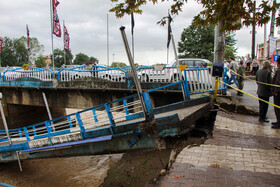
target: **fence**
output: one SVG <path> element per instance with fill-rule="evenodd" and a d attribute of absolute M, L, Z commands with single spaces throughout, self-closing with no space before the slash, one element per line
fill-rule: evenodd
<path fill-rule="evenodd" d="M 33 67 L 29 67 L 29 69 L 27 70 L 23 70 L 22 68 L 8 69 L 4 71 L 3 76 L 3 80 L 6 81 L 11 81 L 16 80 L 16 79 L 25 77 L 29 78 L 33 78 L 38 79 L 42 81 L 52 81 L 53 76 L 54 78 L 54 73 L 52 70 L 48 69 L 44 69 Z"/>
<path fill-rule="evenodd" d="M 110 68 L 103 66 L 101 66 L 95 65 L 89 68 L 88 70 L 86 66 L 82 66 L 74 68 L 68 69 L 63 69 L 58 72 L 58 81 L 64 82 L 71 81 L 81 78 L 86 77 L 102 78 L 108 80 L 115 82 L 126 82 L 127 72 L 121 68 Z"/>
<path fill-rule="evenodd" d="M 57 74 L 58 81 L 63 82 L 73 81 L 73 80 L 86 77 L 91 77 L 104 79 L 115 82 L 125 82 L 128 78 L 132 80 L 128 74 L 130 71 L 130 67 L 118 68 L 110 68 L 103 66 L 95 65 L 88 67 L 84 65 L 83 66 L 79 66 L 68 69 L 63 69 L 59 71 L 56 70 Z M 193 94 L 206 92 L 213 91 L 215 80 L 211 75 L 211 68 L 187 67 L 182 73 L 182 80 L 186 80 L 190 94 Z M 176 67 L 159 67 L 161 68 L 146 66 L 140 66 L 136 69 L 137 71 L 137 75 L 139 79 L 142 83 L 173 83 L 179 81 L 179 73 Z M 42 81 L 51 81 L 54 76 L 54 72 L 50 69 L 32 68 L 24 72 L 21 68 L 17 68 L 12 70 L 7 70 L 3 73 L 4 81 L 10 81 L 15 80 L 19 78 L 25 77 L 29 77 L 36 78 Z M 225 83 L 226 75 L 226 69 L 224 69 L 224 75 L 223 80 Z M 227 88 L 223 85 L 219 85 L 219 89 L 224 89 Z M 131 84 L 131 81 L 128 81 L 128 84 Z"/>

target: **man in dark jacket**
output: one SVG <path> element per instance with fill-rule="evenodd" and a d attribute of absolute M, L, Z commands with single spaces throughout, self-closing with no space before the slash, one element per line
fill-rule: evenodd
<path fill-rule="evenodd" d="M 277 121 L 278 122 L 273 122 L 272 124 L 272 128 L 279 129 L 280 129 L 280 109 L 278 108 L 280 106 L 280 87 L 274 87 L 273 85 L 272 90 L 273 90 L 274 104 L 278 106 L 278 107 L 275 107 L 274 108 L 275 113 Z M 272 84 L 274 84 L 280 86 L 280 58 L 278 58 L 277 63 L 277 69 L 274 76 L 273 75 Z"/>
<path fill-rule="evenodd" d="M 273 96 L 272 95 L 271 86 L 265 84 L 271 84 L 272 82 L 271 74 L 270 69 L 270 63 L 269 61 L 265 61 L 262 69 L 257 71 L 256 75 L 256 79 L 258 86 L 257 93 L 259 98 L 268 102 L 269 102 L 269 97 Z M 268 109 L 268 103 L 262 102 L 264 101 L 259 100 L 259 121 L 264 122 L 269 122 L 269 121 L 266 117 L 266 116 Z"/>

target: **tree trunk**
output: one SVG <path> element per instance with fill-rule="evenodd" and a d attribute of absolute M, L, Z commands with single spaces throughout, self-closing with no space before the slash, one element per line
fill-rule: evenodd
<path fill-rule="evenodd" d="M 222 62 L 224 61 L 225 53 L 225 33 L 224 31 L 220 31 L 221 28 L 223 23 L 221 22 L 220 22 L 216 25 L 215 30 L 215 35 L 214 52 L 214 62 Z"/>

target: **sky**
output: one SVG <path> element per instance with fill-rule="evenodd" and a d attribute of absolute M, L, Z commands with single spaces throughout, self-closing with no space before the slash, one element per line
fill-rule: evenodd
<path fill-rule="evenodd" d="M 61 25 L 64 19 L 70 38 L 70 47 L 72 54 L 83 53 L 98 59 L 100 64 L 110 64 L 113 62 L 123 62 L 129 65 L 119 27 L 125 26 L 126 35 L 131 47 L 131 23 L 130 16 L 126 15 L 122 19 L 117 19 L 114 14 L 108 11 L 115 5 L 109 0 L 59 0 L 60 4 L 58 5 L 57 10 Z M 51 41 L 50 4 L 50 0 L 0 0 L 0 37 L 18 38 L 22 36 L 26 36 L 26 24 L 28 24 L 30 33 L 30 37 L 36 37 L 39 41 L 45 47 L 44 54 L 50 54 L 52 50 Z M 149 3 L 143 7 L 143 13 L 134 15 L 135 22 L 134 33 L 134 40 L 135 62 L 139 64 L 148 65 L 159 63 L 167 63 L 167 26 L 160 26 L 157 22 L 163 17 L 167 15 L 170 3 L 166 2 L 155 5 Z M 179 15 L 175 16 L 174 21 L 171 25 L 176 45 L 180 39 L 180 36 L 184 28 L 187 28 L 191 24 L 193 17 L 197 15 L 202 10 L 202 6 L 193 0 L 189 0 L 187 4 L 184 5 L 183 10 Z M 250 32 L 252 28 L 243 27 L 241 30 L 237 31 L 235 38 L 237 41 L 236 47 L 238 48 L 237 53 L 238 56 L 244 56 L 251 53 L 251 46 L 252 36 Z M 256 27 L 256 44 L 263 43 L 264 39 L 264 27 Z M 63 49 L 63 39 L 53 36 L 54 40 L 54 48 Z M 169 61 L 174 59 L 174 51 L 170 47 L 169 54 Z M 108 32 L 109 54 L 107 51 L 107 15 L 108 17 Z"/>

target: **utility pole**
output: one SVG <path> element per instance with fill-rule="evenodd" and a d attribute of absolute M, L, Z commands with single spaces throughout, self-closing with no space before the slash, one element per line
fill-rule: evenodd
<path fill-rule="evenodd" d="M 270 38 L 273 37 L 274 37 L 274 33 L 275 19 L 275 11 L 276 10 L 272 11 L 271 20 L 271 24 L 269 37 L 268 48 L 267 54 L 267 58 L 269 58 L 270 54 Z M 273 7 L 276 3 L 276 0 L 273 1 Z"/>
<path fill-rule="evenodd" d="M 254 7 L 253 14 L 253 18 L 252 33 L 252 44 L 251 55 L 252 61 L 255 57 L 255 36 L 256 32 L 255 30 L 256 24 L 255 17 L 256 5 L 256 1 L 254 1 Z"/>
<path fill-rule="evenodd" d="M 267 48 L 267 33 L 266 24 L 264 24 L 264 45 L 263 58 L 266 59 L 268 58 L 266 58 L 267 52 L 266 53 Z"/>

